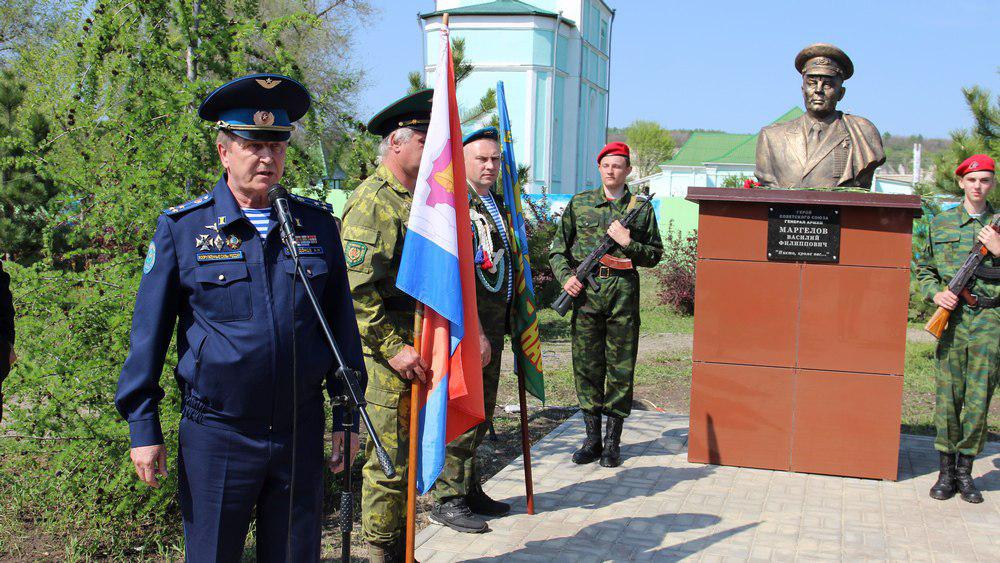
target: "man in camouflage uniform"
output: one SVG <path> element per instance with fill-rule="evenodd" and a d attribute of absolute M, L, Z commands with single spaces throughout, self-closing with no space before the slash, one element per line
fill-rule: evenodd
<path fill-rule="evenodd" d="M 916 280 L 923 297 L 952 312 L 948 325 L 937 344 L 938 368 L 935 422 L 937 430 L 935 445 L 940 457 L 940 475 L 930 492 L 931 497 L 940 500 L 951 498 L 957 490 L 964 501 L 982 503 L 984 498 L 975 486 L 971 474 L 973 460 L 982 450 L 988 434 L 987 416 L 992 393 L 997 384 L 1000 365 L 1000 270 L 983 266 L 998 266 L 996 257 L 1000 255 L 1000 235 L 988 225 L 996 212 L 986 199 L 995 184 L 994 161 L 986 155 L 975 155 L 962 163 L 955 172 L 965 193 L 962 205 L 934 216 L 927 241 L 918 258 Z M 957 296 L 945 287 L 965 261 L 977 240 L 982 242 L 994 258 L 985 260 L 969 290 Z"/>
<path fill-rule="evenodd" d="M 434 520 L 461 532 L 480 533 L 489 529 L 487 523 L 477 515 L 500 516 L 511 510 L 508 504 L 493 500 L 482 490 L 475 455 L 485 436 L 494 414 L 504 340 L 509 328 L 509 306 L 512 296 L 513 274 L 505 205 L 495 189 L 500 167 L 499 131 L 493 126 L 472 132 L 464 138 L 464 157 L 475 251 L 477 304 L 480 323 L 480 345 L 482 356 L 485 421 L 470 429 L 447 445 L 444 468 L 435 486 L 433 495 L 437 503 L 430 516 Z"/>
<path fill-rule="evenodd" d="M 413 348 L 415 301 L 395 286 L 431 108 L 432 90 L 423 90 L 393 103 L 370 120 L 367 130 L 382 137 L 380 164 L 372 176 L 362 182 L 345 205 L 343 216 L 344 251 L 369 381 L 365 396 L 372 422 L 397 470 L 397 476 L 390 479 L 383 474 L 371 441 L 367 442 L 362 491 L 362 534 L 368 544 L 371 561 L 403 561 L 411 384 L 414 377 L 423 382 L 430 368 Z"/>
<path fill-rule="evenodd" d="M 567 292 L 574 297 L 572 319 L 572 348 L 574 379 L 587 433 L 585 443 L 572 457 L 577 464 L 589 463 L 599 458 L 603 467 L 615 467 L 621 463 L 619 442 L 624 418 L 630 414 L 640 321 L 639 310 L 639 277 L 635 267 L 654 267 L 662 257 L 663 247 L 656 219 L 651 207 L 640 214 L 630 228 L 623 227 L 619 221 L 638 202 L 624 182 L 631 170 L 628 146 L 623 143 L 609 143 L 599 154 L 597 159 L 603 187 L 579 193 L 571 199 L 564 212 L 550 251 L 550 263 L 554 273 Z M 597 292 L 585 287 L 575 275 L 575 268 L 600 242 L 608 234 L 618 245 L 602 258 L 598 277 L 601 287 Z M 603 445 L 601 439 L 601 414 L 607 416 L 607 427 Z"/>

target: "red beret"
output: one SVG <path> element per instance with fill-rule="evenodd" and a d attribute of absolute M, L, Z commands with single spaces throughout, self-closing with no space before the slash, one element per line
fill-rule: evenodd
<path fill-rule="evenodd" d="M 598 165 L 605 156 L 614 155 L 623 156 L 630 159 L 630 150 L 627 144 L 620 142 L 612 142 L 605 145 L 599 153 L 597 159 Z"/>
<path fill-rule="evenodd" d="M 960 164 L 955 171 L 956 176 L 962 177 L 968 173 L 973 172 L 988 171 L 995 172 L 995 164 L 992 158 L 983 154 L 977 154 L 969 157 Z"/>

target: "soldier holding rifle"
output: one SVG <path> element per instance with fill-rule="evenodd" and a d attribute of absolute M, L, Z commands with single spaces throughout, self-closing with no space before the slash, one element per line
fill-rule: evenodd
<path fill-rule="evenodd" d="M 573 296 L 572 331 L 572 348 L 574 379 L 587 433 L 583 446 L 572 456 L 576 464 L 591 463 L 599 458 L 602 466 L 615 467 L 621 464 L 619 444 L 624 420 L 631 412 L 634 374 L 639 334 L 639 277 L 636 267 L 653 267 L 661 260 L 663 248 L 658 226 L 652 209 L 647 207 L 626 229 L 620 221 L 639 201 L 624 182 L 631 171 L 629 146 L 614 141 L 603 148 L 597 158 L 602 187 L 576 194 L 567 205 L 550 250 L 550 261 L 553 271 L 567 293 Z M 608 235 L 617 243 L 600 259 L 601 265 L 596 276 L 601 289 L 585 288 L 573 269 Z M 606 433 L 602 442 L 601 434 L 602 414 L 607 418 Z"/>
<path fill-rule="evenodd" d="M 974 155 L 963 162 L 957 169 L 958 182 L 965 194 L 962 204 L 935 217 L 916 269 L 916 279 L 924 298 L 951 312 L 947 327 L 941 334 L 937 349 L 938 366 L 935 424 L 937 431 L 935 445 L 940 457 L 940 475 L 930 492 L 932 498 L 946 500 L 958 493 L 967 502 L 980 503 L 984 500 L 971 478 L 972 461 L 982 450 L 987 437 L 987 413 L 1000 368 L 1000 278 L 1000 268 L 991 268 L 1000 252 L 1000 235 L 990 224 L 995 211 L 986 198 L 995 185 L 995 163 L 988 155 Z M 977 240 L 990 256 L 975 271 L 975 279 L 961 290 L 942 289 L 947 282 L 958 275 Z"/>

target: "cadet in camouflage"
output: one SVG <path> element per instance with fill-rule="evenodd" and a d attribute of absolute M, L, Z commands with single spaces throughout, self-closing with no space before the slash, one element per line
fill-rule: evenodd
<path fill-rule="evenodd" d="M 993 160 L 985 155 L 974 155 L 955 170 L 965 194 L 962 205 L 934 216 L 926 243 L 917 258 L 915 277 L 923 298 L 952 311 L 949 324 L 939 340 L 936 353 L 938 366 L 935 424 L 937 431 L 935 447 L 940 454 L 940 475 L 929 495 L 943 501 L 959 492 L 963 500 L 977 504 L 983 500 L 971 477 L 972 461 L 982 450 L 988 434 L 987 417 L 990 401 L 998 380 L 1000 365 L 1000 284 L 997 257 L 1000 253 L 1000 235 L 988 225 L 996 212 L 986 199 L 995 184 Z M 974 307 L 945 288 L 962 265 L 977 240 L 982 241 L 992 255 L 983 265 L 992 264 L 993 268 L 980 268 L 970 290 L 978 300 Z"/>
<path fill-rule="evenodd" d="M 459 531 L 473 533 L 485 532 L 488 528 L 486 521 L 477 515 L 500 516 L 510 511 L 510 505 L 493 500 L 482 490 L 475 454 L 486 434 L 495 410 L 504 340 L 509 328 L 509 307 L 512 295 L 513 272 L 504 203 L 495 188 L 500 169 L 499 131 L 494 127 L 487 127 L 468 134 L 464 139 L 464 155 L 475 253 L 477 305 L 480 322 L 480 346 L 483 356 L 483 378 L 485 421 L 467 431 L 447 445 L 444 467 L 432 493 L 437 502 L 431 514 L 432 519 Z"/>
<path fill-rule="evenodd" d="M 550 251 L 550 263 L 554 273 L 567 292 L 574 296 L 572 319 L 572 351 L 575 386 L 588 433 L 583 447 L 574 454 L 573 461 L 580 464 L 589 463 L 599 458 L 602 466 L 613 467 L 621 463 L 619 444 L 623 420 L 631 412 L 634 374 L 640 322 L 639 311 L 639 275 L 635 268 L 656 266 L 662 257 L 663 247 L 655 215 L 651 208 L 639 215 L 628 230 L 618 222 L 637 202 L 624 181 L 631 171 L 628 146 L 623 143 L 610 143 L 598 155 L 598 164 L 603 187 L 574 195 L 564 212 Z M 603 238 L 607 233 L 619 244 L 602 258 L 598 278 L 601 290 L 584 289 L 573 270 Z M 607 416 L 607 428 L 603 445 L 601 439 L 601 414 Z"/>
<path fill-rule="evenodd" d="M 396 287 L 396 280 L 430 112 L 432 91 L 425 90 L 403 98 L 387 107 L 369 122 L 368 131 L 384 136 L 380 147 L 381 163 L 373 175 L 362 182 L 346 203 L 343 215 L 344 252 L 369 382 L 365 395 L 371 420 L 397 470 L 397 476 L 390 479 L 383 474 L 370 441 L 366 444 L 367 459 L 362 471 L 362 535 L 369 545 L 370 561 L 403 561 L 411 381 L 415 377 L 423 381 L 428 367 L 413 348 L 415 301 Z"/>

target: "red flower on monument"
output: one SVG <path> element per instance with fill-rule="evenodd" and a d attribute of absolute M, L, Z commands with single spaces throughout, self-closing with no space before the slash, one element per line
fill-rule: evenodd
<path fill-rule="evenodd" d="M 748 178 L 749 179 L 746 179 L 743 185 L 743 189 L 749 189 L 756 188 L 760 187 L 761 184 L 753 180 Z"/>

